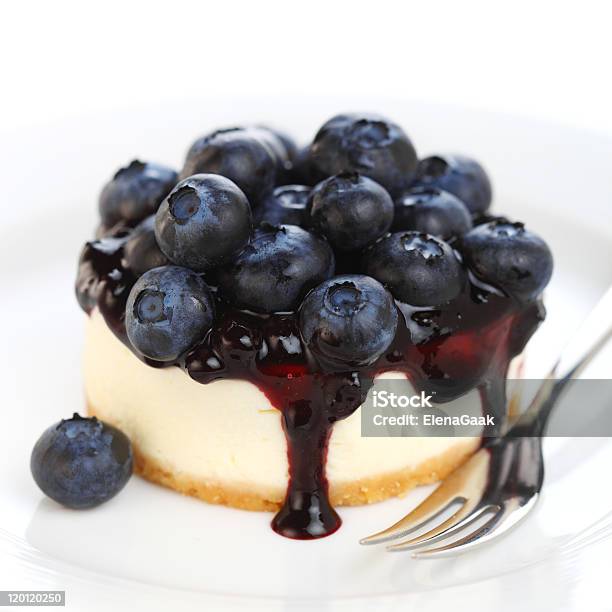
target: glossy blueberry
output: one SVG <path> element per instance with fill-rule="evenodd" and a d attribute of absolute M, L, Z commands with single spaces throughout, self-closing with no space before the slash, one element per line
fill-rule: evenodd
<path fill-rule="evenodd" d="M 334 248 L 344 252 L 359 249 L 373 242 L 388 231 L 393 219 L 394 207 L 392 199 L 386 190 L 370 178 L 351 172 L 345 172 L 329 178 L 315 186 L 310 195 L 308 205 L 309 223 L 315 229 L 325 235 Z"/>
<path fill-rule="evenodd" d="M 312 288 L 333 275 L 335 266 L 333 253 L 326 241 L 296 226 L 288 225 L 275 226 L 264 224 L 255 230 L 252 240 L 232 265 L 219 271 L 218 280 L 223 294 L 233 305 L 258 312 L 267 312 L 290 311 L 296 309 L 304 295 Z"/>
<path fill-rule="evenodd" d="M 140 276 L 151 269 L 169 264 L 169 261 L 158 246 L 155 236 L 155 215 L 151 215 L 144 220 L 132 231 L 123 248 L 123 261 L 124 267 L 128 268 L 135 276 Z"/>
<path fill-rule="evenodd" d="M 297 156 L 298 150 L 296 143 L 293 138 L 283 131 L 265 126 L 265 130 L 266 129 L 273 133 L 276 137 L 284 146 L 288 156 L 291 161 Z"/>
<path fill-rule="evenodd" d="M 253 128 L 259 136 L 274 152 L 277 162 L 277 182 L 286 177 L 286 173 L 290 171 L 293 165 L 293 161 L 297 155 L 298 151 L 296 144 L 287 134 L 278 130 L 265 126 L 260 125 Z"/>
<path fill-rule="evenodd" d="M 505 219 L 501 218 L 476 227 L 463 237 L 461 251 L 467 264 L 478 278 L 500 289 L 509 295 L 521 301 L 528 301 L 536 298 L 548 283 L 552 275 L 553 261 L 551 251 L 543 240 L 535 234 L 525 229 L 523 223 L 513 223 Z"/>
<path fill-rule="evenodd" d="M 134 285 L 127 300 L 125 325 L 128 337 L 133 347 L 140 353 L 146 357 L 159 362 L 171 362 L 175 361 L 201 340 L 212 326 L 214 315 L 213 295 L 201 276 L 190 270 L 175 266 L 165 266 L 147 271 Z"/>
<path fill-rule="evenodd" d="M 461 291 L 465 282 L 465 273 L 452 248 L 445 242 L 432 236 L 417 232 L 407 231 L 394 233 L 384 238 L 367 250 L 364 256 L 363 269 L 365 273 L 375 278 L 388 288 L 397 300 L 416 306 L 439 306 L 455 298 Z"/>
<path fill-rule="evenodd" d="M 435 187 L 453 194 L 461 200 L 472 214 L 478 215 L 483 213 L 489 208 L 492 198 L 492 189 L 490 180 L 482 166 L 474 159 L 460 155 L 436 155 L 424 159 L 419 162 L 415 184 Z"/>
<path fill-rule="evenodd" d="M 283 185 L 275 189 L 254 212 L 254 221 L 258 224 L 265 222 L 274 225 L 296 225 L 300 226 L 304 224 L 306 216 L 306 207 L 311 188 L 303 185 Z"/>
<path fill-rule="evenodd" d="M 290 172 L 293 166 L 293 160 L 297 153 L 297 147 L 290 137 L 279 131 L 263 125 L 256 125 L 254 126 L 248 126 L 229 128 L 223 130 L 224 132 L 233 131 L 240 131 L 246 136 L 253 137 L 266 146 L 273 157 L 275 162 L 275 184 L 288 184 Z M 251 199 L 252 203 L 257 205 L 265 194 Z"/>
<path fill-rule="evenodd" d="M 31 472 L 36 483 L 46 496 L 65 506 L 76 509 L 92 508 L 106 502 L 114 496 L 125 486 L 133 471 L 133 458 L 131 444 L 126 435 L 117 429 L 94 418 L 83 418 L 75 413 L 71 419 L 63 420 L 48 428 L 36 442 L 31 455 Z"/>
<path fill-rule="evenodd" d="M 214 174 L 202 174 L 192 176 L 178 183 L 159 208 L 156 216 L 155 233 L 158 244 L 165 255 L 175 264 L 191 268 L 197 271 L 204 271 L 233 260 L 248 242 L 252 224 L 250 207 L 245 195 L 230 179 Z"/>
<path fill-rule="evenodd" d="M 302 336 L 306 344 L 316 357 L 328 367 L 343 370 L 370 364 L 380 357 L 391 344 L 395 336 L 398 320 L 397 309 L 389 292 L 375 279 L 361 275 L 341 275 L 326 281 L 309 293 L 301 305 L 299 312 L 299 323 Z"/>
<path fill-rule="evenodd" d="M 369 114 L 346 114 L 333 117 L 320 128 L 310 148 L 310 159 L 315 169 L 322 178 L 348 170 L 362 173 L 380 184 L 394 195 L 398 195 L 407 188 L 414 177 L 417 165 L 417 156 L 411 141 L 398 125 L 381 116 Z"/>
<path fill-rule="evenodd" d="M 177 173 L 172 169 L 153 163 L 144 163 L 134 159 L 128 166 L 120 169 L 104 187 L 99 198 L 99 211 L 103 226 L 109 228 L 120 223 L 130 226 L 134 226 L 147 216 L 155 213 L 161 201 L 165 198 L 177 181 Z"/>
<path fill-rule="evenodd" d="M 391 227 L 392 231 L 414 230 L 446 239 L 464 234 L 473 226 L 471 216 L 465 205 L 453 194 L 431 187 L 414 187 L 395 201 L 395 211 L 393 223 Z"/>
<path fill-rule="evenodd" d="M 302 184 L 312 187 L 323 178 L 319 172 L 319 179 L 317 179 L 317 173 L 312 163 L 310 156 L 310 146 L 306 146 L 298 150 L 292 161 L 292 167 L 289 173 L 289 183 Z"/>
<path fill-rule="evenodd" d="M 221 175 L 233 181 L 246 195 L 253 207 L 273 189 L 278 168 L 278 156 L 257 130 L 236 127 L 218 130 L 197 140 L 190 148 L 181 175 L 182 179 L 195 174 L 208 173 Z"/>

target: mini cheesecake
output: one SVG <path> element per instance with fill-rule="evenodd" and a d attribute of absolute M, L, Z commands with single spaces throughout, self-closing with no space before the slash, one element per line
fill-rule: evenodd
<path fill-rule="evenodd" d="M 84 358 L 85 393 L 89 413 L 125 432 L 132 440 L 136 471 L 147 479 L 208 502 L 276 513 L 271 525 L 279 534 L 301 540 L 331 535 L 342 523 L 333 507 L 377 502 L 445 477 L 477 449 L 485 437 L 498 435 L 507 417 L 507 374 L 544 316 L 541 295 L 552 271 L 552 259 L 545 243 L 518 223 L 486 215 L 492 194 L 487 175 L 476 161 L 460 156 L 438 156 L 417 162 L 415 150 L 400 126 L 374 115 L 339 115 L 324 125 L 306 151 L 298 154 L 287 137 L 262 127 L 219 130 L 195 142 L 180 175 L 159 165 L 134 162 L 114 175 L 101 193 L 98 238 L 87 243 L 81 254 L 75 291 L 87 316 Z M 370 437 L 362 434 L 362 408 L 366 399 L 399 379 L 404 394 L 429 394 L 444 412 L 487 416 L 491 423 L 470 436 Z"/>
<path fill-rule="evenodd" d="M 84 363 L 86 397 L 90 414 L 118 427 L 130 437 L 135 451 L 137 471 L 146 478 L 206 501 L 252 510 L 279 510 L 285 497 L 289 478 L 289 462 L 281 412 L 255 384 L 246 380 L 217 380 L 204 385 L 197 383 L 178 368 L 154 369 L 142 362 L 110 331 L 98 310 L 87 320 Z M 332 505 L 357 505 L 378 501 L 404 493 L 416 485 L 434 482 L 444 477 L 479 446 L 481 438 L 429 437 L 361 437 L 360 413 L 359 409 L 334 425 L 327 448 L 326 471 Z M 480 404 L 479 394 L 473 391 L 454 403 Z M 403 377 L 398 371 L 381 375 L 381 379 Z"/>

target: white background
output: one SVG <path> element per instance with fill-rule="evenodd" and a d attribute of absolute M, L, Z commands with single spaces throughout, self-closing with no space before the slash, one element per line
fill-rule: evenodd
<path fill-rule="evenodd" d="M 529 115 L 571 125 L 612 132 L 610 4 L 603 1 L 433 1 L 371 0 L 237 1 L 193 2 L 172 0 L 81 2 L 58 1 L 48 2 L 5 2 L 0 19 L 0 63 L 1 69 L 0 132 L 101 111 L 163 105 L 180 100 L 230 94 L 271 95 L 300 94 L 307 106 L 309 97 L 354 94 L 357 111 L 360 95 L 415 99 Z"/>

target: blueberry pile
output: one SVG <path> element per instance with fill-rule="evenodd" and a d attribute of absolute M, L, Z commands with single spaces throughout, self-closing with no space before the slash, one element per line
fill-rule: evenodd
<path fill-rule="evenodd" d="M 439 309 L 466 293 L 472 283 L 478 282 L 521 304 L 538 298 L 552 274 L 552 256 L 546 244 L 522 225 L 488 213 L 493 195 L 489 178 L 480 163 L 462 155 L 437 155 L 419 159 L 412 142 L 400 126 L 382 116 L 366 114 L 343 114 L 326 121 L 309 145 L 299 149 L 289 137 L 264 126 L 233 127 L 212 132 L 193 142 L 180 173 L 159 165 L 135 161 L 116 173 L 100 194 L 101 242 L 123 236 L 122 263 L 133 277 L 125 314 L 125 328 L 131 345 L 139 355 L 162 364 L 177 362 L 204 339 L 215 322 L 215 312 L 220 302 L 264 316 L 280 312 L 296 312 L 303 341 L 322 367 L 342 371 L 372 363 L 391 346 L 398 324 L 398 302 L 422 309 Z"/>

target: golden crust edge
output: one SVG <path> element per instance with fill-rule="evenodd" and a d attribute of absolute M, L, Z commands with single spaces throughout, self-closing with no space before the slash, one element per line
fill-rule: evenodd
<path fill-rule="evenodd" d="M 436 457 L 413 467 L 382 475 L 343 483 L 330 483 L 330 499 L 333 506 L 354 506 L 375 503 L 394 497 L 401 497 L 415 487 L 440 481 L 469 458 L 479 447 L 479 439 L 447 450 Z M 249 490 L 242 486 L 238 487 L 222 483 L 208 482 L 190 475 L 174 473 L 155 459 L 142 452 L 137 445 L 133 444 L 134 464 L 135 473 L 147 480 L 186 495 L 197 498 L 209 503 L 253 511 L 278 511 L 284 500 L 286 490 L 260 490 L 253 488 Z M 87 408 L 89 416 L 96 416 L 96 410 L 89 404 Z"/>

